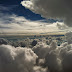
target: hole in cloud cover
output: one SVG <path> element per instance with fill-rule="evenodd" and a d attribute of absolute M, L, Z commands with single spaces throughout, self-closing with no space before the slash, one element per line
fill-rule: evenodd
<path fill-rule="evenodd" d="M 72 26 L 71 22 L 72 24 L 72 7 L 71 0 L 31 0 L 25 1 L 25 0 L 21 2 L 22 5 L 36 13 L 42 15 L 40 16 L 44 17 L 48 19 L 50 18 L 59 19 L 63 19 L 66 25 L 71 26 Z"/>

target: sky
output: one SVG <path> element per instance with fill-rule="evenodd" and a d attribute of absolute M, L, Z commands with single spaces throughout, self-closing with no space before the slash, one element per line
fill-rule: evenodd
<path fill-rule="evenodd" d="M 31 33 L 35 34 L 38 33 L 36 34 L 48 33 L 52 32 L 50 33 L 57 32 L 66 32 L 64 31 L 68 30 L 68 26 L 64 25 L 64 23 L 62 19 L 58 19 L 50 18 L 43 16 L 40 14 L 42 12 L 38 13 L 36 12 L 39 10 L 35 11 L 30 9 L 32 8 L 27 7 L 31 4 L 29 3 L 30 4 L 26 3 L 25 2 L 25 1 L 28 2 L 25 0 L 24 1 L 20 0 L 0 0 L 0 33 L 3 34 L 24 34 L 22 33 L 28 34 L 26 33 L 31 34 Z"/>

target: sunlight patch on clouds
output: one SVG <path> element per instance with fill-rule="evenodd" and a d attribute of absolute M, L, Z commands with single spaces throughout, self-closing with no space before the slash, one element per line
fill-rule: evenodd
<path fill-rule="evenodd" d="M 51 23 L 47 23 L 40 21 L 34 21 L 28 20 L 25 18 L 21 16 L 17 16 L 13 14 L 14 15 L 8 15 L 10 16 L 6 15 L 5 16 L 3 15 L 0 19 L 0 33 L 1 31 L 6 32 L 27 32 L 25 31 L 29 32 L 27 31 L 32 32 L 36 32 L 40 33 L 45 32 L 50 32 L 58 30 L 57 25 L 56 27 L 56 23 L 50 24 Z"/>
<path fill-rule="evenodd" d="M 11 15 L 0 13 L 1 16 L 0 21 L 0 33 L 43 33 L 54 32 L 58 32 L 62 30 L 58 28 L 57 23 L 58 25 L 62 25 L 61 24 L 60 22 L 52 23 L 43 22 L 43 20 L 33 21 L 29 20 L 22 16 L 18 16 L 14 14 L 12 15 Z M 63 24 L 65 23 L 61 23 Z M 59 23 L 60 24 L 58 24 L 58 23 Z M 63 29 L 63 31 L 64 31 L 64 30 Z"/>
<path fill-rule="evenodd" d="M 33 3 L 30 1 L 24 1 L 20 3 L 22 4 L 22 5 L 28 8 L 33 9 Z"/>

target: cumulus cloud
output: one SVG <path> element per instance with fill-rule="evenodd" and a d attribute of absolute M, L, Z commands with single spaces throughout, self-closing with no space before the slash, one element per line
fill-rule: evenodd
<path fill-rule="evenodd" d="M 72 67 L 71 59 L 72 61 L 72 44 L 64 44 L 64 46 L 62 47 L 60 47 L 60 53 L 61 61 L 63 72 L 69 72 L 67 71 L 71 72 L 72 70 L 71 65 Z"/>
<path fill-rule="evenodd" d="M 37 45 L 33 47 L 32 50 L 29 48 L 23 47 L 25 48 L 21 47 L 16 47 L 16 48 L 12 46 L 8 45 L 0 45 L 0 71 L 3 72 L 31 72 L 29 71 L 34 72 L 72 72 L 72 67 L 71 69 L 72 65 L 72 62 L 71 64 L 72 58 L 72 42 L 68 40 L 71 40 L 71 38 L 69 39 L 70 36 L 72 36 L 72 32 L 68 32 L 67 34 L 66 32 L 66 36 L 67 42 L 62 43 L 60 46 L 57 46 L 57 44 L 55 40 L 51 40 L 50 44 L 48 45 L 42 42 L 39 42 L 36 44 Z"/>
<path fill-rule="evenodd" d="M 50 51 L 49 50 L 50 47 L 44 43 L 40 42 L 35 46 L 33 47 L 33 51 L 37 54 L 40 59 L 41 59 L 45 58 L 46 54 Z"/>
<path fill-rule="evenodd" d="M 60 50 L 57 45 L 55 41 L 52 41 L 50 45 L 46 45 L 45 43 L 39 42 L 37 45 L 33 47 L 33 51 L 38 55 L 37 63 L 38 65 L 42 65 L 43 67 L 47 67 L 48 69 L 47 70 L 51 72 L 57 72 L 61 71 L 61 62 L 59 54 L 59 50 Z"/>
<path fill-rule="evenodd" d="M 72 39 L 70 38 L 71 39 L 67 39 L 71 36 L 72 32 L 68 32 L 66 35 L 67 37 L 66 38 L 68 42 L 62 43 L 60 46 L 56 46 L 56 48 L 50 49 L 49 53 L 47 54 L 45 58 L 46 62 L 46 64 L 45 62 L 46 66 L 48 66 L 50 72 L 55 72 L 53 71 L 58 72 L 69 72 L 67 71 L 71 72 L 72 70 L 71 65 L 72 67 L 71 59 L 72 61 L 72 42 L 68 40 Z M 56 44 L 57 43 L 53 43 L 51 46 L 55 47 L 52 45 L 54 44 L 55 46 Z"/>
<path fill-rule="evenodd" d="M 58 53 L 56 51 L 52 50 L 46 55 L 45 60 L 45 64 L 48 68 L 50 72 L 57 72 L 61 71 L 61 67 L 60 60 L 58 57 Z"/>
<path fill-rule="evenodd" d="M 34 72 L 33 69 L 33 67 L 36 61 L 37 56 L 31 49 L 18 47 L 19 48 L 15 48 L 9 45 L 0 45 L 0 72 Z"/>
<path fill-rule="evenodd" d="M 39 60 L 40 58 L 45 58 L 45 61 L 43 65 L 44 67 L 48 67 L 48 70 L 49 72 L 68 72 L 69 71 L 69 72 L 72 72 L 72 69 L 71 66 L 72 66 L 71 60 L 72 61 L 72 42 L 71 42 L 71 37 L 70 36 L 72 35 L 72 32 L 68 32 L 68 33 L 66 33 L 66 39 L 67 39 L 67 42 L 63 43 L 60 46 L 57 46 L 56 42 L 54 41 L 51 42 L 50 45 L 47 46 L 46 44 L 42 43 L 37 44 L 35 47 L 33 47 L 34 52 L 38 55 L 39 58 Z M 69 38 L 70 37 L 70 39 Z M 70 40 L 70 41 L 69 41 Z M 43 51 L 42 50 L 43 50 Z M 41 54 L 40 54 L 41 53 Z M 43 56 L 43 57 L 42 57 Z"/>
<path fill-rule="evenodd" d="M 50 18 L 59 19 L 63 19 L 65 24 L 69 26 L 72 26 L 71 22 L 72 24 L 72 13 L 71 15 L 72 11 L 72 6 L 71 1 L 65 0 L 31 0 L 25 1 L 25 0 L 21 2 L 22 5 L 36 13 L 41 15 L 41 16 L 46 18 L 49 19 L 49 18 L 52 19 Z"/>

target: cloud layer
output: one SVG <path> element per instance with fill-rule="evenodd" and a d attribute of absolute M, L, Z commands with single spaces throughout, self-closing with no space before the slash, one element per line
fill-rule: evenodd
<path fill-rule="evenodd" d="M 41 21 L 32 21 L 27 19 L 22 16 L 18 16 L 14 14 L 12 15 L 0 13 L 1 16 L 0 21 L 0 33 L 28 33 L 26 32 L 31 33 L 29 32 L 34 33 L 43 33 L 50 32 L 59 31 L 58 26 L 57 28 L 57 23 L 54 23 L 50 24 L 52 23 L 48 23 Z"/>
<path fill-rule="evenodd" d="M 39 38 L 40 41 L 38 42 L 37 43 L 34 47 L 30 48 L 31 47 L 27 48 L 29 47 L 19 47 L 21 46 L 17 47 L 14 47 L 10 45 L 5 45 L 1 44 L 0 47 L 0 72 L 72 72 L 72 39 L 71 41 L 72 37 L 72 32 L 68 32 L 66 35 L 66 40 L 68 41 L 63 43 L 59 46 L 58 46 L 55 40 L 51 40 L 50 44 L 46 44 L 43 40 L 42 42 Z M 31 38 L 30 40 L 32 40 Z M 3 41 L 5 41 L 4 39 Z M 2 39 L 1 40 L 2 42 Z"/>

